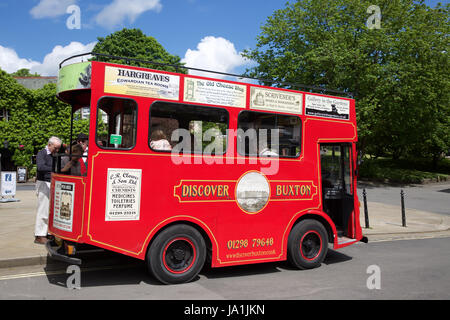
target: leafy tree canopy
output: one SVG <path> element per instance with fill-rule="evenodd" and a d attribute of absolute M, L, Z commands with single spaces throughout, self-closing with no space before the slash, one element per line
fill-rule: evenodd
<path fill-rule="evenodd" d="M 436 157 L 450 149 L 450 80 L 449 37 L 450 32 L 449 15 L 450 4 L 443 6 L 439 4 L 434 8 L 427 7 L 423 1 L 401 0 L 299 0 L 294 3 L 287 3 L 286 8 L 276 11 L 261 28 L 256 48 L 246 51 L 244 55 L 259 64 L 246 72 L 251 76 L 336 89 L 355 93 L 360 145 L 365 152 L 378 155 L 391 154 L 396 158 L 403 156 L 419 156 Z M 365 25 L 372 13 L 366 10 L 372 5 L 377 5 L 381 12 L 380 28 L 370 29 Z"/>
<path fill-rule="evenodd" d="M 12 159 L 17 166 L 26 166 L 31 170 L 31 156 L 46 145 L 50 136 L 54 135 L 60 137 L 66 145 L 70 143 L 70 120 L 71 106 L 62 102 L 56 97 L 56 85 L 52 83 L 46 85 L 42 88 L 37 90 L 29 90 L 18 83 L 12 76 L 1 70 L 0 71 L 0 109 L 5 108 L 9 111 L 9 119 L 0 121 L 0 141 L 8 140 L 9 144 L 9 148 L 13 154 Z M 74 122 L 73 132 L 77 133 L 82 132 L 87 133 L 89 126 L 88 120 L 80 120 Z M 20 144 L 24 147 L 19 148 Z"/>
<path fill-rule="evenodd" d="M 120 31 L 118 31 L 105 37 L 98 37 L 98 42 L 92 52 L 122 57 L 131 58 L 179 66 L 183 66 L 180 57 L 169 54 L 155 38 L 146 35 L 139 29 L 129 29 L 125 28 Z M 136 66 L 169 71 L 177 71 L 183 73 L 185 69 L 146 63 L 131 60 L 119 59 L 97 56 L 93 60 L 124 64 L 128 64 Z"/>
<path fill-rule="evenodd" d="M 22 68 L 13 73 L 11 73 L 12 76 L 23 77 L 39 77 L 40 75 L 35 72 L 34 74 L 31 74 L 29 69 L 23 68 Z"/>
<path fill-rule="evenodd" d="M 12 160 L 18 165 L 28 166 L 31 170 L 31 156 L 46 145 L 49 137 L 54 135 L 60 137 L 65 144 L 70 144 L 70 129 L 71 107 L 59 100 L 56 96 L 56 84 L 48 84 L 39 90 L 30 90 L 17 83 L 13 76 L 38 76 L 30 73 L 28 69 L 22 69 L 10 75 L 0 69 L 0 109 L 8 110 L 8 121 L 4 120 L 0 121 L 0 141 L 8 140 L 9 148 L 13 154 Z M 123 29 L 104 38 L 98 38 L 98 42 L 93 51 L 110 55 L 133 58 L 176 65 L 182 67 L 179 57 L 169 54 L 154 38 L 146 36 L 139 29 Z M 73 125 L 73 134 L 89 132 L 89 123 L 87 119 L 75 119 Z M 133 65 L 171 71 L 176 71 L 175 67 L 160 66 L 133 61 L 129 63 Z M 98 57 L 97 60 L 117 63 L 127 63 L 123 60 Z M 179 72 L 184 70 L 180 68 Z"/>

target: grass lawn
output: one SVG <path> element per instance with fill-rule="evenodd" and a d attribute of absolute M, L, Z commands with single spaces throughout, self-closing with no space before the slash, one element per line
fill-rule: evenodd
<path fill-rule="evenodd" d="M 359 169 L 360 180 L 372 181 L 390 183 L 417 183 L 415 184 L 422 183 L 429 181 L 441 181 L 450 180 L 450 159 L 441 159 L 434 170 L 430 159 L 405 159 L 395 160 L 388 158 L 380 158 L 376 159 L 365 159 Z"/>

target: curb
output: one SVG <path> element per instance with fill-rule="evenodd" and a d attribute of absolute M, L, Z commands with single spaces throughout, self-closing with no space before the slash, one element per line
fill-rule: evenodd
<path fill-rule="evenodd" d="M 450 228 L 437 230 L 414 231 L 396 232 L 370 232 L 366 233 L 363 231 L 367 231 L 367 229 L 363 227 L 362 229 L 362 233 L 366 236 L 374 236 L 393 235 L 397 235 L 399 236 L 404 235 L 417 234 L 436 233 L 440 233 L 438 232 L 444 233 L 448 233 L 450 236 Z"/>
<path fill-rule="evenodd" d="M 422 239 L 437 238 L 441 238 L 450 237 L 450 227 L 449 229 L 443 230 L 428 231 L 416 232 L 392 233 L 365 234 L 369 241 L 370 244 L 371 240 L 373 242 L 389 241 L 400 240 L 409 240 Z"/>
<path fill-rule="evenodd" d="M 90 250 L 92 251 L 80 253 L 78 257 L 82 258 L 84 266 L 104 266 L 125 263 L 135 262 L 140 260 L 113 252 L 98 250 Z M 47 254 L 43 255 L 38 255 L 34 256 L 0 259 L 0 269 L 5 268 L 46 265 L 49 266 L 62 266 L 67 267 L 69 264 L 53 259 Z"/>
<path fill-rule="evenodd" d="M 0 268 L 9 268 L 26 266 L 51 264 L 49 257 L 46 255 L 39 255 L 37 256 L 22 257 L 14 258 L 0 259 Z"/>

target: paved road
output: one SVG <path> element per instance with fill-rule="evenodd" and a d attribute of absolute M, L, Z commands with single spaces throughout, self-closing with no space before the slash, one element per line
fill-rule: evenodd
<path fill-rule="evenodd" d="M 0 269 L 0 299 L 172 299 L 176 300 L 195 299 L 241 299 L 250 300 L 283 299 L 287 300 L 296 299 L 450 299 L 450 257 L 448 253 L 450 238 L 427 239 L 375 242 L 367 244 L 362 243 L 336 251 L 330 250 L 323 265 L 318 269 L 302 271 L 293 269 L 285 262 L 231 267 L 216 269 L 204 269 L 196 281 L 180 285 L 161 285 L 148 275 L 144 265 L 130 260 L 117 267 L 94 269 L 81 272 L 81 290 L 69 290 L 66 285 L 69 275 L 64 272 L 51 270 L 50 266 L 38 269 L 22 269 L 8 270 Z M 369 265 L 380 270 L 380 289 L 368 289 L 367 284 L 368 278 L 376 274 L 367 273 Z"/>
<path fill-rule="evenodd" d="M 16 190 L 25 190 L 23 191 L 28 190 L 35 190 L 35 185 L 30 183 L 23 184 L 21 183 L 17 183 L 16 186 Z"/>
<path fill-rule="evenodd" d="M 436 183 L 419 185 L 401 186 L 394 186 L 370 184 L 361 182 L 358 186 L 358 196 L 362 204 L 362 198 L 363 188 L 366 188 L 367 197 L 367 201 L 372 202 L 378 202 L 393 205 L 401 206 L 400 193 L 402 189 L 404 191 L 405 207 L 418 210 L 443 214 L 450 215 L 450 183 Z"/>

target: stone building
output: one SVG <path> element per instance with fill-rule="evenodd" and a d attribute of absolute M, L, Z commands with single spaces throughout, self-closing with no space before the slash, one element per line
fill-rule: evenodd
<path fill-rule="evenodd" d="M 57 83 L 58 77 L 56 76 L 41 76 L 33 77 L 35 76 L 27 77 L 19 77 L 15 76 L 14 78 L 18 83 L 27 88 L 33 90 L 39 89 L 45 86 L 46 84 L 51 83 Z"/>

